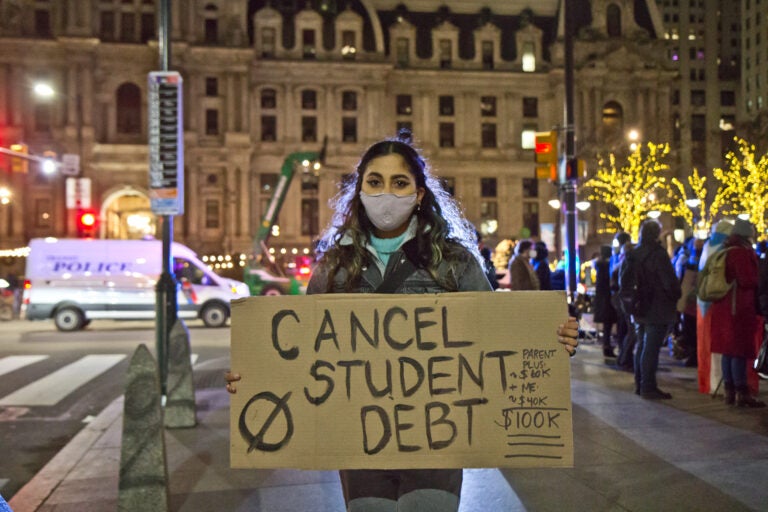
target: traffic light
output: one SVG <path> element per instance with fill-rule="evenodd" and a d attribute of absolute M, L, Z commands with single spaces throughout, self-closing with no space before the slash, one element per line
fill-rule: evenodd
<path fill-rule="evenodd" d="M 586 169 L 585 160 L 575 158 L 568 161 L 565 167 L 565 180 L 575 180 L 586 177 Z"/>
<path fill-rule="evenodd" d="M 535 132 L 535 149 L 536 177 L 539 179 L 547 179 L 557 181 L 558 151 L 558 140 L 557 131 L 553 130 L 548 132 Z"/>
<path fill-rule="evenodd" d="M 77 231 L 77 236 L 80 238 L 95 238 L 98 225 L 98 217 L 95 211 L 90 209 L 81 209 L 77 211 L 76 223 Z"/>
<path fill-rule="evenodd" d="M 12 156 L 11 159 L 11 171 L 17 173 L 28 173 L 28 160 L 22 157 Z M 10 145 L 10 150 L 19 153 L 28 154 L 28 147 L 26 144 L 19 143 Z"/>

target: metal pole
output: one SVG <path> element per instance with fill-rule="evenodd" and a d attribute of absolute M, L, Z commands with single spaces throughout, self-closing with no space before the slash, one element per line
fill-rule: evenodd
<path fill-rule="evenodd" d="M 565 138 L 565 166 L 577 165 L 574 160 L 575 150 L 574 114 L 573 110 L 574 100 L 574 64 L 573 60 L 574 0 L 564 0 L 565 12 L 564 28 L 565 104 L 564 112 Z M 567 173 L 562 188 L 564 210 L 566 226 L 566 236 L 568 252 L 567 257 L 567 287 L 571 306 L 575 305 L 577 294 L 578 273 L 577 262 L 577 211 L 575 206 L 577 194 L 577 179 L 574 172 Z"/>
<path fill-rule="evenodd" d="M 172 260 L 171 247 L 173 240 L 173 215 L 162 215 L 162 272 L 156 287 L 156 346 L 162 394 L 167 395 L 168 357 L 168 349 L 171 330 L 177 319 L 178 306 L 177 301 L 177 283 L 172 272 Z M 170 23 L 170 0 L 160 0 L 160 7 L 158 28 L 159 54 L 159 62 L 161 71 L 168 71 L 170 63 L 170 41 L 169 37 Z"/>

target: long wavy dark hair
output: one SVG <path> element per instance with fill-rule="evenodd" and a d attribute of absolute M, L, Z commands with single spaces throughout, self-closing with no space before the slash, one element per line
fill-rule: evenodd
<path fill-rule="evenodd" d="M 334 211 L 330 224 L 318 241 L 316 253 L 328 270 L 328 290 L 332 288 L 335 276 L 342 266 L 350 273 L 345 286 L 350 290 L 358 283 L 364 267 L 372 263 L 370 253 L 364 248 L 374 228 L 366 213 L 359 196 L 365 170 L 372 159 L 391 154 L 401 155 L 416 181 L 416 185 L 425 191 L 423 198 L 415 213 L 417 221 L 416 240 L 419 262 L 414 262 L 428 271 L 436 281 L 449 290 L 456 287 L 450 283 L 441 282 L 436 271 L 441 261 L 455 261 L 467 258 L 469 254 L 481 262 L 476 231 L 473 225 L 464 217 L 458 204 L 433 175 L 426 160 L 411 143 L 411 133 L 402 129 L 398 136 L 377 142 L 367 149 L 356 166 L 356 172 L 340 185 L 340 190 L 330 203 Z M 351 244 L 340 245 L 340 239 L 346 235 L 351 239 Z"/>

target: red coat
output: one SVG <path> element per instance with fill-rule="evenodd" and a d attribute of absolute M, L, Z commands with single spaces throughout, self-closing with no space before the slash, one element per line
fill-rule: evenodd
<path fill-rule="evenodd" d="M 712 304 L 709 314 L 712 318 L 711 351 L 725 355 L 748 358 L 756 357 L 754 338 L 758 320 L 755 300 L 758 283 L 758 260 L 755 252 L 745 240 L 738 236 L 732 236 L 724 243 L 724 248 L 733 247 L 726 255 L 726 278 L 729 282 L 736 281 L 735 294 L 735 315 L 733 305 L 733 287 L 724 298 Z"/>

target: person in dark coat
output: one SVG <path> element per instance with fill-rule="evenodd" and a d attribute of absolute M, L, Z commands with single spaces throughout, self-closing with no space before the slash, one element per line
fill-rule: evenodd
<path fill-rule="evenodd" d="M 611 302 L 611 286 L 610 263 L 612 251 L 610 246 L 605 245 L 600 248 L 600 255 L 594 265 L 596 275 L 593 305 L 594 321 L 602 324 L 602 333 L 603 353 L 605 357 L 615 358 L 612 345 L 612 334 L 613 327 L 617 320 L 617 314 Z"/>
<path fill-rule="evenodd" d="M 681 288 L 670 259 L 660 240 L 661 224 L 654 219 L 648 219 L 641 224 L 638 246 L 630 253 L 635 263 L 640 266 L 641 285 L 648 286 L 651 293 L 650 307 L 640 315 L 633 315 L 637 339 L 637 348 L 635 354 L 634 364 L 636 391 L 643 399 L 670 399 L 672 395 L 658 388 L 656 377 L 660 349 L 666 337 L 677 318 L 676 304 L 681 295 Z"/>
<path fill-rule="evenodd" d="M 726 255 L 726 280 L 735 284 L 722 299 L 713 302 L 710 309 L 712 315 L 712 333 L 711 348 L 712 352 L 722 354 L 722 369 L 726 403 L 730 405 L 734 404 L 741 407 L 764 407 L 766 403 L 754 399 L 750 394 L 747 383 L 747 362 L 756 358 L 755 335 L 758 324 L 756 297 L 758 285 L 758 261 L 757 256 L 750 243 L 753 232 L 752 224 L 747 221 L 737 219 L 723 249 L 728 251 Z"/>
<path fill-rule="evenodd" d="M 532 256 L 532 265 L 535 271 L 539 281 L 539 290 L 552 290 L 551 277 L 551 272 L 548 259 L 549 251 L 544 241 L 537 241 L 534 246 L 535 256 Z"/>
<path fill-rule="evenodd" d="M 530 262 L 532 257 L 533 247 L 533 242 L 530 240 L 521 240 L 515 248 L 515 253 L 508 266 L 510 289 L 514 291 L 522 291 L 539 290 L 539 283 L 538 278 Z"/>

